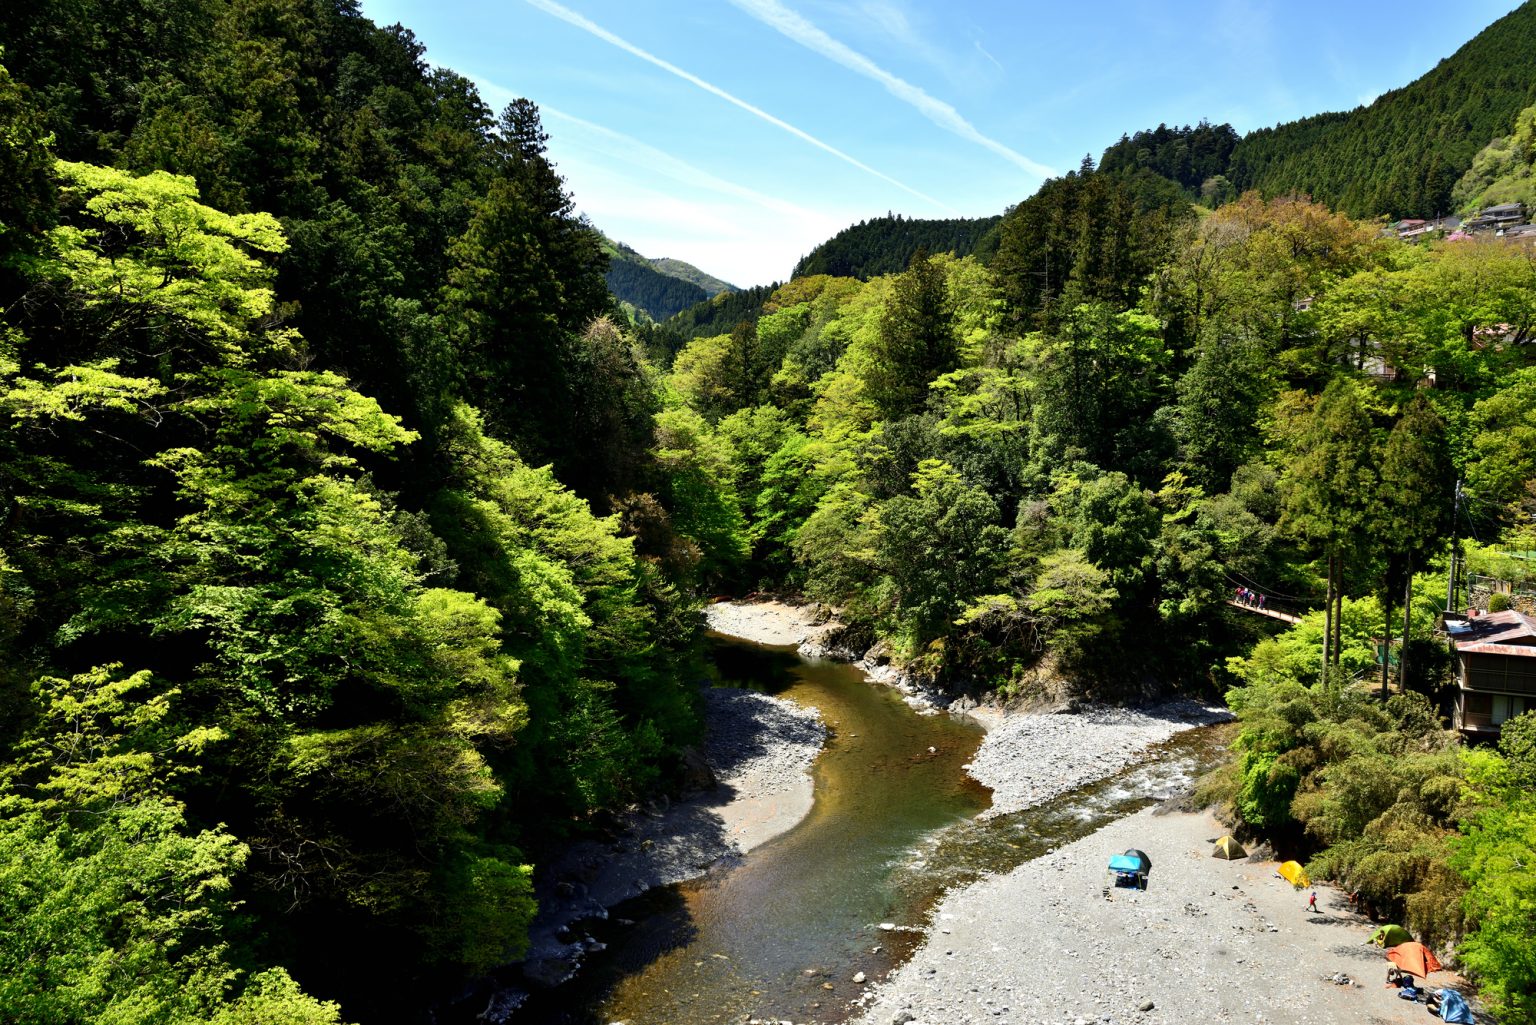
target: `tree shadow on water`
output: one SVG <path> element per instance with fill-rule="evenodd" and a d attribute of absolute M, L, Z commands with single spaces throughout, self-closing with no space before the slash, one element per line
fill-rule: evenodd
<path fill-rule="evenodd" d="M 795 670 L 804 665 L 804 661 L 791 649 L 774 649 L 713 634 L 709 639 L 712 665 L 711 680 L 717 685 L 739 687 L 772 695 L 780 693 L 795 684 L 799 680 Z"/>
<path fill-rule="evenodd" d="M 576 935 L 589 935 L 607 948 L 588 955 L 578 976 L 557 986 L 536 990 L 509 1020 L 509 1025 L 602 1025 L 613 1019 L 603 1011 L 619 985 L 656 961 L 694 942 L 698 934 L 680 885 L 658 887 L 614 907 L 607 919 L 589 919 L 573 924 Z"/>

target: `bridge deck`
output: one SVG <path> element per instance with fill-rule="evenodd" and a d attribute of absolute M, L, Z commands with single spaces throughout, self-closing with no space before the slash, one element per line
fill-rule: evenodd
<path fill-rule="evenodd" d="M 1226 604 L 1243 611 L 1279 620 L 1291 624 L 1296 624 L 1301 621 L 1300 617 L 1274 608 L 1261 608 L 1234 600 L 1228 599 Z"/>

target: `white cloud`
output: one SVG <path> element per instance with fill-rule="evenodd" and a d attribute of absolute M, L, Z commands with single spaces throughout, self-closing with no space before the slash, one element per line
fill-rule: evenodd
<path fill-rule="evenodd" d="M 551 133 L 551 153 L 579 208 L 599 229 L 650 257 L 675 257 L 743 287 L 786 279 L 795 262 L 817 244 L 870 213 L 835 210 L 815 210 L 723 178 L 627 134 L 542 104 L 540 110 Z M 511 101 L 518 93 L 478 76 L 475 85 L 498 106 Z M 692 190 L 683 197 L 643 181 L 648 176 L 683 185 Z"/>
<path fill-rule="evenodd" d="M 732 104 L 861 170 L 952 214 L 957 212 L 946 204 L 864 163 L 793 125 L 666 61 L 606 30 L 574 11 L 552 0 L 525 0 L 532 6 L 587 32 Z"/>
<path fill-rule="evenodd" d="M 1052 169 L 985 135 L 961 115 L 954 107 L 880 67 L 871 60 L 831 36 L 796 12 L 785 7 L 777 0 L 730 0 L 735 6 L 809 49 L 879 83 L 894 96 L 913 107 L 938 126 L 991 151 L 1031 174 L 1043 178 L 1054 174 Z"/>
<path fill-rule="evenodd" d="M 1001 71 L 1007 72 L 1000 61 L 986 49 L 979 40 L 974 40 L 975 47 L 977 51 Z"/>

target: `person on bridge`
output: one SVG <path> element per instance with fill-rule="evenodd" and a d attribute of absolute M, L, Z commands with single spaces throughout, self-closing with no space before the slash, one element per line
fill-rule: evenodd
<path fill-rule="evenodd" d="M 1266 607 L 1266 597 L 1262 593 L 1258 595 L 1258 608 L 1263 611 Z"/>

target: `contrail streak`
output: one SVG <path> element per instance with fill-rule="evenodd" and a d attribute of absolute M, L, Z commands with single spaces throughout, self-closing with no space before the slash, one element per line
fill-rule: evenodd
<path fill-rule="evenodd" d="M 734 5 L 796 42 L 844 66 L 881 84 L 894 96 L 913 107 L 940 127 L 988 149 L 1033 175 L 1049 177 L 1055 173 L 1052 169 L 1019 153 L 1000 142 L 985 135 L 961 115 L 954 107 L 880 67 L 868 58 L 837 40 L 796 12 L 785 7 L 777 0 L 730 0 Z"/>
<path fill-rule="evenodd" d="M 940 201 L 866 164 L 777 117 L 607 31 L 588 19 L 552 0 L 526 0 L 531 6 L 554 16 L 674 75 L 734 105 L 861 170 L 950 213 L 958 215 L 957 211 Z"/>

